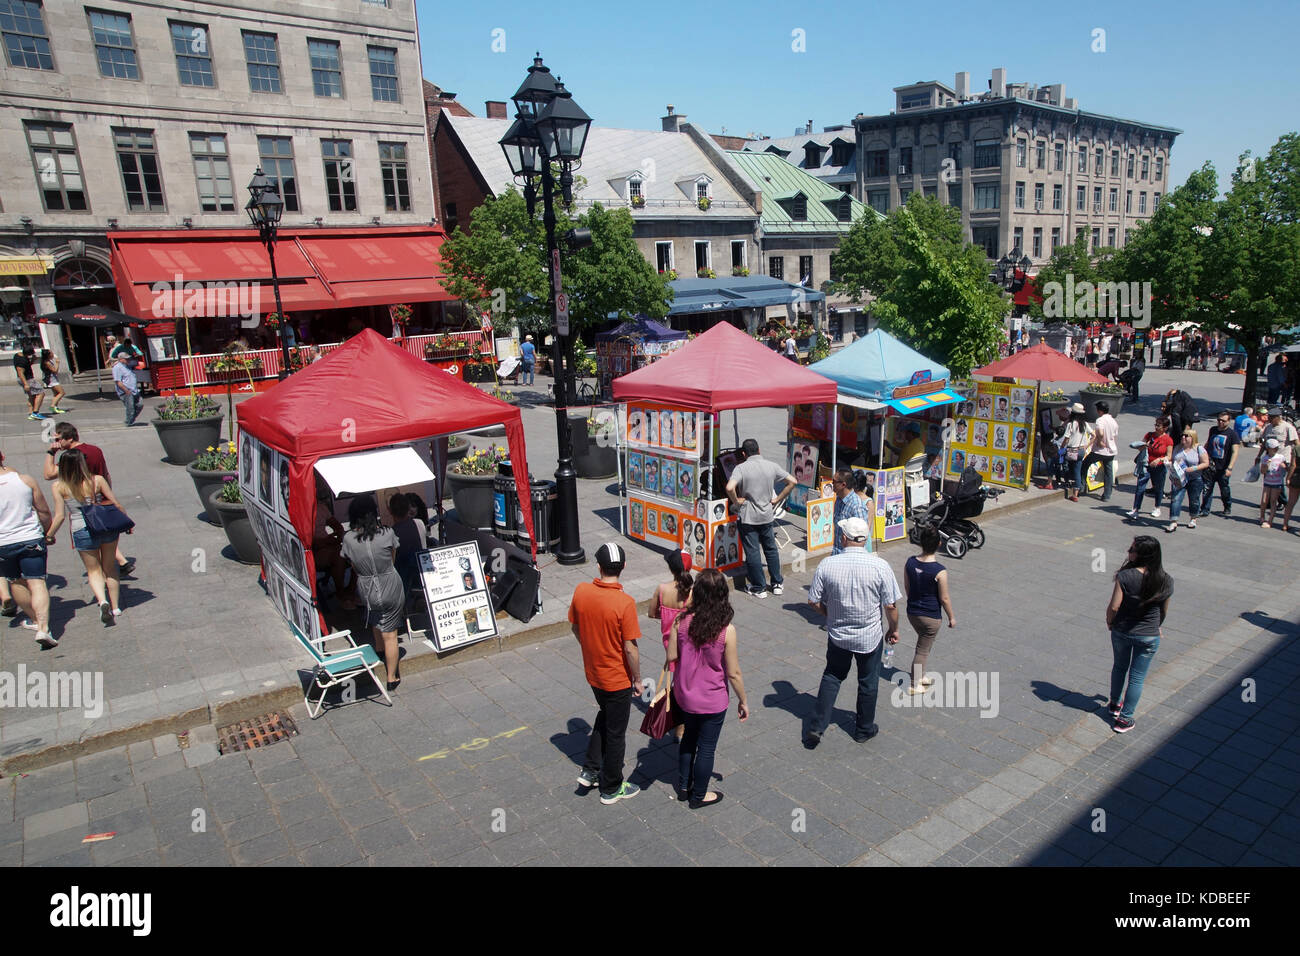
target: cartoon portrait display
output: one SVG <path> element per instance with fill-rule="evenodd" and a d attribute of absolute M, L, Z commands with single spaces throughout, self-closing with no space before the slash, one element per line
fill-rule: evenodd
<path fill-rule="evenodd" d="M 630 532 L 633 536 L 640 537 L 644 536 L 644 507 L 641 501 L 632 500 L 629 506 L 629 526 Z"/>
<path fill-rule="evenodd" d="M 1008 425 L 1000 424 L 994 426 L 993 447 L 994 450 L 1007 450 L 1009 446 L 1009 434 L 1010 428 Z"/>
<path fill-rule="evenodd" d="M 643 434 L 642 443 L 650 445 L 658 445 L 660 441 L 659 417 L 655 411 L 647 409 L 645 412 L 645 424 L 643 430 Z"/>
<path fill-rule="evenodd" d="M 966 443 L 968 434 L 968 423 L 966 419 L 959 419 L 955 424 L 955 443 Z"/>
<path fill-rule="evenodd" d="M 264 447 L 259 457 L 258 500 L 274 511 L 275 505 L 272 495 L 272 478 L 275 460 L 279 456 L 274 452 Z"/>
<path fill-rule="evenodd" d="M 804 485 L 812 485 L 816 483 L 817 474 L 818 452 L 817 446 L 808 443 L 800 442 L 792 445 L 793 451 L 791 472 L 797 483 Z"/>
<path fill-rule="evenodd" d="M 627 426 L 627 440 L 631 443 L 639 443 L 644 441 L 643 433 L 644 423 L 644 418 L 642 410 L 638 408 L 631 408 L 628 413 Z"/>
<path fill-rule="evenodd" d="M 901 494 L 903 486 L 904 473 L 902 469 L 893 469 L 888 473 L 887 484 L 888 493 L 893 494 Z"/>
<path fill-rule="evenodd" d="M 992 397 L 984 394 L 979 394 L 977 402 L 976 418 L 988 419 L 992 417 Z"/>
<path fill-rule="evenodd" d="M 643 487 L 643 457 L 642 453 L 629 451 L 627 458 L 627 481 L 629 488 L 634 488 L 639 489 Z"/>
<path fill-rule="evenodd" d="M 683 413 L 683 444 L 685 448 L 694 450 L 697 445 L 697 429 L 696 414 L 692 411 Z"/>
<path fill-rule="evenodd" d="M 278 463 L 278 486 L 280 495 L 279 502 L 280 513 L 287 518 L 289 517 L 289 501 L 290 489 L 289 460 L 281 456 Z"/>
<path fill-rule="evenodd" d="M 833 487 L 833 483 L 829 481 L 823 481 L 820 486 L 820 497 L 826 498 L 827 497 L 832 497 L 834 493 Z"/>
<path fill-rule="evenodd" d="M 1012 451 L 1019 452 L 1027 452 L 1027 437 L 1028 433 L 1026 428 L 1015 428 L 1013 435 Z"/>
<path fill-rule="evenodd" d="M 654 456 L 647 455 L 644 457 L 643 478 L 643 488 L 648 492 L 657 493 L 659 489 L 659 476 L 660 462 L 658 458 Z"/>
<path fill-rule="evenodd" d="M 966 465 L 965 457 L 965 452 L 959 449 L 955 449 L 951 451 L 950 458 L 949 472 L 956 474 L 963 472 Z"/>
<path fill-rule="evenodd" d="M 989 472 L 989 460 L 987 456 L 983 455 L 976 455 L 972 454 L 969 459 L 970 466 L 975 468 L 979 473 L 986 474 Z"/>
<path fill-rule="evenodd" d="M 816 501 L 809 504 L 808 525 L 808 550 L 814 550 L 828 546 L 833 543 L 833 501 Z"/>
<path fill-rule="evenodd" d="M 812 430 L 816 433 L 821 434 L 826 431 L 826 406 L 823 404 L 816 404 L 811 407 L 810 417 Z"/>
<path fill-rule="evenodd" d="M 729 480 L 734 469 L 738 463 L 738 456 L 733 450 L 719 455 L 717 461 L 722 468 L 725 478 Z"/>
<path fill-rule="evenodd" d="M 959 418 L 966 417 L 973 417 L 975 413 L 975 404 L 971 401 L 962 401 L 956 406 L 955 416 Z"/>
<path fill-rule="evenodd" d="M 683 462 L 679 462 L 678 467 L 678 498 L 684 502 L 692 502 L 696 496 L 696 474 L 694 465 Z"/>
<path fill-rule="evenodd" d="M 971 444 L 978 447 L 986 447 L 988 443 L 988 430 L 989 426 L 986 422 L 976 421 L 973 430 L 973 436 L 971 440 Z"/>
<path fill-rule="evenodd" d="M 1013 459 L 1010 463 L 1010 482 L 1019 484 L 1024 482 L 1025 474 L 1025 465 L 1023 461 Z"/>
<path fill-rule="evenodd" d="M 1011 421 L 1023 423 L 1028 423 L 1030 416 L 1030 406 L 1023 404 L 1013 404 L 1011 407 Z"/>
<path fill-rule="evenodd" d="M 663 446 L 672 446 L 676 445 L 675 425 L 676 421 L 675 413 L 665 410 L 659 410 L 659 444 Z"/>
<path fill-rule="evenodd" d="M 674 514 L 667 512 L 662 512 L 660 521 L 662 534 L 675 538 L 677 534 L 677 519 Z"/>
<path fill-rule="evenodd" d="M 1006 396 L 997 396 L 995 400 L 994 413 L 994 419 L 998 421 L 1007 421 L 1009 418 L 1009 403 Z"/>
<path fill-rule="evenodd" d="M 1014 405 L 1028 405 L 1032 404 L 1033 389 L 1024 388 L 1016 388 L 1011 390 L 1011 403 Z"/>
<path fill-rule="evenodd" d="M 803 511 L 806 507 L 807 500 L 810 496 L 810 490 L 807 486 L 796 484 L 789 495 L 787 496 L 785 506 L 787 510 L 791 510 L 796 512 Z"/>
<path fill-rule="evenodd" d="M 645 519 L 646 532 L 652 534 L 658 534 L 659 529 L 658 524 L 659 514 L 657 509 L 647 505 Z"/>
<path fill-rule="evenodd" d="M 1006 481 L 1007 473 L 1007 463 L 1005 458 L 1001 456 L 994 456 L 992 460 L 991 479 L 998 481 Z"/>
<path fill-rule="evenodd" d="M 670 497 L 675 496 L 677 490 L 676 486 L 677 478 L 677 461 L 666 457 L 660 459 L 659 476 L 659 483 L 660 493 Z"/>
<path fill-rule="evenodd" d="M 712 508 L 712 519 L 716 521 L 723 520 L 727 514 L 727 502 L 723 501 L 718 501 L 713 503 Z"/>
<path fill-rule="evenodd" d="M 239 453 L 241 484 L 243 488 L 251 491 L 253 484 L 252 479 L 255 455 L 253 437 L 245 431 L 241 437 L 241 445 Z"/>

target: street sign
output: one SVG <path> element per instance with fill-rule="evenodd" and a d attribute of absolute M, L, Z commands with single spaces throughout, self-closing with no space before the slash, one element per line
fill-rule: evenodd
<path fill-rule="evenodd" d="M 558 291 L 555 298 L 557 325 L 557 330 L 560 335 L 565 336 L 569 336 L 569 318 L 568 299 L 567 294 Z"/>
<path fill-rule="evenodd" d="M 554 288 L 559 289 L 561 286 L 560 253 L 558 249 L 552 250 L 552 267 Z"/>

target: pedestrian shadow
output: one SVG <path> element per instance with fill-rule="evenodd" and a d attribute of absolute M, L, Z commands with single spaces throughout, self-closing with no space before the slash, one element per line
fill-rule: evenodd
<path fill-rule="evenodd" d="M 773 681 L 773 692 L 764 696 L 763 703 L 765 708 L 784 710 L 792 716 L 799 719 L 799 736 L 801 741 L 806 734 L 815 716 L 817 697 L 815 693 L 797 691 L 787 680 Z M 842 692 L 847 686 L 851 691 L 854 704 L 853 710 L 834 706 L 827 727 L 837 726 L 851 737 L 856 733 L 857 725 L 856 705 L 857 685 L 851 674 L 841 685 Z M 882 671 L 881 680 L 885 679 Z"/>
<path fill-rule="evenodd" d="M 1259 611 L 1243 612 L 1240 616 L 1241 618 L 1259 629 L 1276 633 L 1289 633 L 1295 629 L 1297 623 Z"/>
<path fill-rule="evenodd" d="M 150 590 L 133 586 L 120 587 L 119 598 L 119 606 L 123 611 L 141 606 L 155 599 L 156 595 Z"/>
<path fill-rule="evenodd" d="M 782 605 L 782 609 L 786 611 L 792 612 L 803 618 L 807 623 L 820 626 L 824 624 L 825 620 L 824 616 L 818 613 L 805 602 L 803 603 L 787 603 Z"/>
<path fill-rule="evenodd" d="M 608 524 L 611 529 L 618 529 L 619 525 L 619 519 L 620 507 L 616 505 L 611 507 L 602 508 L 593 510 L 592 514 L 599 518 Z"/>
<path fill-rule="evenodd" d="M 1070 691 L 1060 687 L 1048 681 L 1035 680 L 1030 682 L 1032 690 L 1036 697 L 1046 702 L 1056 702 L 1065 707 L 1086 712 L 1092 712 L 1097 711 L 1100 705 L 1104 705 L 1107 701 L 1105 695 L 1097 694 L 1091 696 L 1075 691 Z"/>

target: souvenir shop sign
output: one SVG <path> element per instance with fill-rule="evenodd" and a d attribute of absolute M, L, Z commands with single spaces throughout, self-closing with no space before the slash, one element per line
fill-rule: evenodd
<path fill-rule="evenodd" d="M 1036 391 L 1014 383 L 979 382 L 973 399 L 958 404 L 952 439 L 949 445 L 945 472 L 948 477 L 958 478 L 966 467 L 973 467 L 988 483 L 1022 489 L 1027 487 L 1031 472 L 1036 414 Z"/>
<path fill-rule="evenodd" d="M 497 627 L 477 542 L 473 541 L 419 552 L 417 557 L 421 583 L 432 625 L 429 637 L 436 651 L 441 652 L 496 636 Z"/>

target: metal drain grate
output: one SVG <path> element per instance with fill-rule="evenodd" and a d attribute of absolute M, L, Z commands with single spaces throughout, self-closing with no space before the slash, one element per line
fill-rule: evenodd
<path fill-rule="evenodd" d="M 298 734 L 298 729 L 290 716 L 283 712 L 275 712 L 243 721 L 218 729 L 219 752 L 223 754 L 263 748 Z"/>

